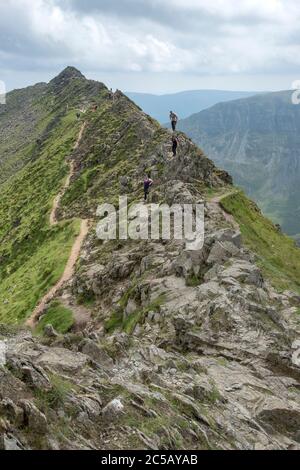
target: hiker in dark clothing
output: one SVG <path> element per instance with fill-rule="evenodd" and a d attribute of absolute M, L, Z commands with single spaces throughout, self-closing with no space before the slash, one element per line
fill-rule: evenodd
<path fill-rule="evenodd" d="M 144 200 L 147 201 L 149 193 L 149 190 L 152 185 L 153 185 L 153 181 L 148 174 L 144 180 Z"/>
<path fill-rule="evenodd" d="M 172 137 L 172 148 L 173 156 L 175 157 L 177 154 L 177 148 L 179 143 L 178 139 L 174 134 Z"/>
<path fill-rule="evenodd" d="M 177 131 L 176 130 L 176 126 L 178 121 L 178 116 L 172 111 L 170 111 L 170 119 L 172 127 L 173 132 Z"/>

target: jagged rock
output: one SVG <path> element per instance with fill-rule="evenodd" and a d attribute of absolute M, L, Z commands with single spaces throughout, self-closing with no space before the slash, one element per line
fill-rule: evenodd
<path fill-rule="evenodd" d="M 89 359 L 86 355 L 79 353 L 75 353 L 63 348 L 51 348 L 40 355 L 37 359 L 37 363 L 43 367 L 47 367 L 51 369 L 68 373 L 75 373 L 87 365 Z"/>
<path fill-rule="evenodd" d="M 34 432 L 43 434 L 47 432 L 48 428 L 46 416 L 41 412 L 39 410 L 31 401 L 27 400 L 19 400 L 18 405 L 23 409 L 24 415 L 24 425 L 29 428 L 31 432 Z"/>
<path fill-rule="evenodd" d="M 217 264 L 221 264 L 225 262 L 227 260 L 234 256 L 237 256 L 239 252 L 239 249 L 232 243 L 228 241 L 218 241 L 216 242 L 215 242 L 210 252 L 207 262 L 210 265 Z"/>
<path fill-rule="evenodd" d="M 25 450 L 24 446 L 20 443 L 20 441 L 11 434 L 7 433 L 0 435 L 0 450 L 11 451 L 20 451 Z"/>
<path fill-rule="evenodd" d="M 79 348 L 80 351 L 91 358 L 100 365 L 104 367 L 105 368 L 109 368 L 113 367 L 113 361 L 103 348 L 99 347 L 95 342 L 89 339 L 85 339 L 80 343 Z"/>
<path fill-rule="evenodd" d="M 19 379 L 13 375 L 10 371 L 0 368 L 0 399 L 10 399 L 15 402 L 21 398 L 31 396 L 31 393 L 27 389 L 25 384 Z"/>
<path fill-rule="evenodd" d="M 0 341 L 0 367 L 5 365 L 6 363 L 6 343 L 4 341 Z"/>
<path fill-rule="evenodd" d="M 172 264 L 172 268 L 173 272 L 175 272 L 177 276 L 181 276 L 187 278 L 192 275 L 198 276 L 199 273 L 204 264 L 207 257 L 207 253 L 205 247 L 203 250 L 197 251 L 183 251 L 179 257 L 175 259 Z"/>
<path fill-rule="evenodd" d="M 258 287 L 262 287 L 264 285 L 264 281 L 260 270 L 254 265 L 246 261 L 238 260 L 233 262 L 231 266 L 222 271 L 221 275 L 222 279 L 231 278 L 236 279 L 241 282 L 248 284 L 252 284 Z"/>
<path fill-rule="evenodd" d="M 184 393 L 190 396 L 196 400 L 200 401 L 200 402 L 212 400 L 213 395 L 215 395 L 216 391 L 215 386 L 211 383 L 207 377 L 203 376 L 202 378 L 195 383 L 189 384 Z M 219 393 L 218 396 L 220 397 Z"/>
<path fill-rule="evenodd" d="M 182 181 L 172 181 L 172 184 L 168 185 L 168 187 L 166 193 L 166 201 L 168 205 L 172 206 L 172 205 L 177 203 L 182 204 L 191 204 L 195 203 L 195 199 Z"/>
<path fill-rule="evenodd" d="M 118 417 L 124 413 L 124 406 L 121 400 L 122 399 L 117 398 L 108 403 L 102 411 L 102 416 L 106 421 L 110 422 L 115 421 Z"/>
<path fill-rule="evenodd" d="M 133 299 L 129 299 L 126 306 L 125 311 L 126 316 L 128 316 L 135 312 L 136 311 L 138 307 L 136 303 Z"/>
<path fill-rule="evenodd" d="M 224 293 L 224 291 L 220 286 L 218 282 L 210 281 L 212 282 L 207 282 L 203 284 L 197 288 L 197 297 L 200 301 L 204 298 L 210 298 L 212 299 L 220 295 L 220 293 Z"/>
<path fill-rule="evenodd" d="M 11 400 L 7 398 L 0 402 L 0 414 L 1 416 L 5 416 L 8 420 L 16 426 L 18 427 L 23 423 L 24 417 L 23 410 L 19 407 Z"/>
<path fill-rule="evenodd" d="M 29 366 L 26 366 L 21 368 L 22 378 L 24 382 L 25 382 L 31 387 L 38 390 L 48 391 L 50 390 L 52 386 L 47 375 L 45 373 L 41 367 L 35 366 L 34 368 Z"/>
<path fill-rule="evenodd" d="M 265 429 L 272 433 L 279 432 L 296 441 L 299 442 L 300 416 L 300 407 L 297 409 L 282 400 L 271 397 L 265 400 L 265 401 L 259 408 L 256 413 L 256 419 L 260 421 L 265 428 Z"/>
<path fill-rule="evenodd" d="M 44 331 L 45 336 L 51 338 L 57 338 L 59 335 L 55 330 L 51 324 L 49 324 L 45 326 Z"/>
<path fill-rule="evenodd" d="M 222 229 L 208 235 L 206 239 L 206 243 L 212 243 L 215 241 L 221 242 L 219 243 L 229 242 L 236 246 L 236 248 L 241 249 L 242 247 L 242 238 L 241 233 L 230 229 Z"/>
<path fill-rule="evenodd" d="M 285 291 L 284 293 L 283 291 L 283 295 L 296 305 L 299 306 L 300 304 L 300 296 L 297 294 L 293 292 L 289 291 Z"/>
<path fill-rule="evenodd" d="M 91 421 L 95 421 L 99 416 L 101 412 L 102 404 L 101 398 L 97 394 L 85 394 L 87 395 L 79 394 L 68 397 L 68 405 L 74 414 L 76 409 L 77 416 L 80 416 L 80 421 L 82 422 L 90 420 Z"/>

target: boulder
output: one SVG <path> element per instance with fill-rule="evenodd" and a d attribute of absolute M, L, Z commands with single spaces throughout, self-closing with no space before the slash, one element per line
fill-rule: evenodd
<path fill-rule="evenodd" d="M 208 257 L 207 262 L 209 265 L 225 263 L 224 262 L 234 256 L 238 255 L 239 251 L 239 250 L 236 246 L 236 245 L 229 241 L 216 241 L 213 246 Z"/>
<path fill-rule="evenodd" d="M 29 400 L 20 400 L 18 404 L 23 410 L 24 414 L 24 425 L 29 428 L 31 432 L 43 434 L 47 432 L 48 428 L 46 416 Z"/>
<path fill-rule="evenodd" d="M 30 366 L 25 366 L 21 368 L 21 372 L 23 377 L 23 381 L 28 384 L 31 388 L 39 390 L 48 391 L 52 388 L 51 384 L 48 377 L 41 367 L 37 367 L 39 366 L 34 367 Z"/>
<path fill-rule="evenodd" d="M 236 248 L 241 249 L 242 247 L 242 236 L 240 232 L 239 231 L 235 231 L 231 229 L 222 229 L 207 236 L 207 242 L 212 244 L 215 241 L 221 242 L 221 243 L 225 242 L 229 242 L 236 246 Z"/>
<path fill-rule="evenodd" d="M 63 348 L 52 348 L 43 352 L 37 359 L 37 364 L 41 365 L 42 367 L 46 367 L 55 370 L 67 373 L 75 373 L 79 371 L 88 364 L 89 358 L 85 355 L 81 353 L 76 353 Z"/>
<path fill-rule="evenodd" d="M 90 339 L 84 339 L 79 345 L 79 350 L 84 354 L 89 357 L 104 368 L 109 368 L 113 367 L 114 363 L 112 359 L 103 348 L 99 346 L 96 342 Z"/>
<path fill-rule="evenodd" d="M 6 363 L 6 342 L 2 341 L 0 341 L 0 367 L 5 365 Z"/>
<path fill-rule="evenodd" d="M 108 403 L 102 411 L 102 416 L 106 421 L 110 422 L 114 421 L 119 418 L 118 417 L 124 413 L 124 408 L 125 408 L 120 398 L 117 398 Z"/>
<path fill-rule="evenodd" d="M 59 335 L 56 331 L 51 324 L 47 324 L 44 328 L 44 335 L 49 338 L 57 338 Z"/>
<path fill-rule="evenodd" d="M 243 260 L 237 260 L 232 263 L 231 266 L 223 270 L 220 276 L 223 279 L 228 278 L 232 278 L 237 280 L 241 283 L 245 283 L 259 287 L 264 287 L 264 282 L 263 277 L 259 268 L 255 265 Z"/>
<path fill-rule="evenodd" d="M 0 436 L 0 450 L 9 451 L 21 451 L 26 449 L 24 447 L 18 439 L 11 434 L 9 433 L 5 433 L 1 435 Z"/>
<path fill-rule="evenodd" d="M 8 398 L 3 400 L 0 403 L 0 414 L 1 416 L 5 416 L 9 421 L 11 423 L 18 427 L 23 423 L 24 418 L 24 414 L 22 408 L 18 407 L 11 399 Z"/>

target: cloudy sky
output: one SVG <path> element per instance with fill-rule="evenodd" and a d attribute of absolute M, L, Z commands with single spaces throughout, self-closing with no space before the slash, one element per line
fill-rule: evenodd
<path fill-rule="evenodd" d="M 73 0 L 0 0 L 0 80 L 5 80 L 8 90 L 41 81 L 47 81 L 67 65 L 74 65 L 88 77 L 104 81 L 107 85 L 129 91 L 170 92 L 186 89 L 212 88 L 242 90 L 266 90 L 289 89 L 294 80 L 300 79 L 300 0 Z"/>

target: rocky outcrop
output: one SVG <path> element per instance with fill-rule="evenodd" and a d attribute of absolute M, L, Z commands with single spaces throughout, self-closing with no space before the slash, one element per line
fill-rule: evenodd
<path fill-rule="evenodd" d="M 1 342 L 6 346 L 2 356 L 0 390 L 0 431 L 2 448 L 86 449 L 127 448 L 168 449 L 178 448 L 201 449 L 299 449 L 299 427 L 300 405 L 299 392 L 300 370 L 295 360 L 293 345 L 299 334 L 299 325 L 296 312 L 299 307 L 299 297 L 289 291 L 279 295 L 270 285 L 254 262 L 255 258 L 243 245 L 240 233 L 222 221 L 222 209 L 213 216 L 207 211 L 207 235 L 202 250 L 190 252 L 185 249 L 185 244 L 174 240 L 167 242 L 143 242 L 120 246 L 111 258 L 102 255 L 110 248 L 104 244 L 86 251 L 81 260 L 81 269 L 73 280 L 73 294 L 91 291 L 95 299 L 94 316 L 84 332 L 79 335 L 47 335 L 42 341 L 25 332 L 10 334 L 2 333 Z M 180 191 L 189 190 L 179 185 Z"/>

